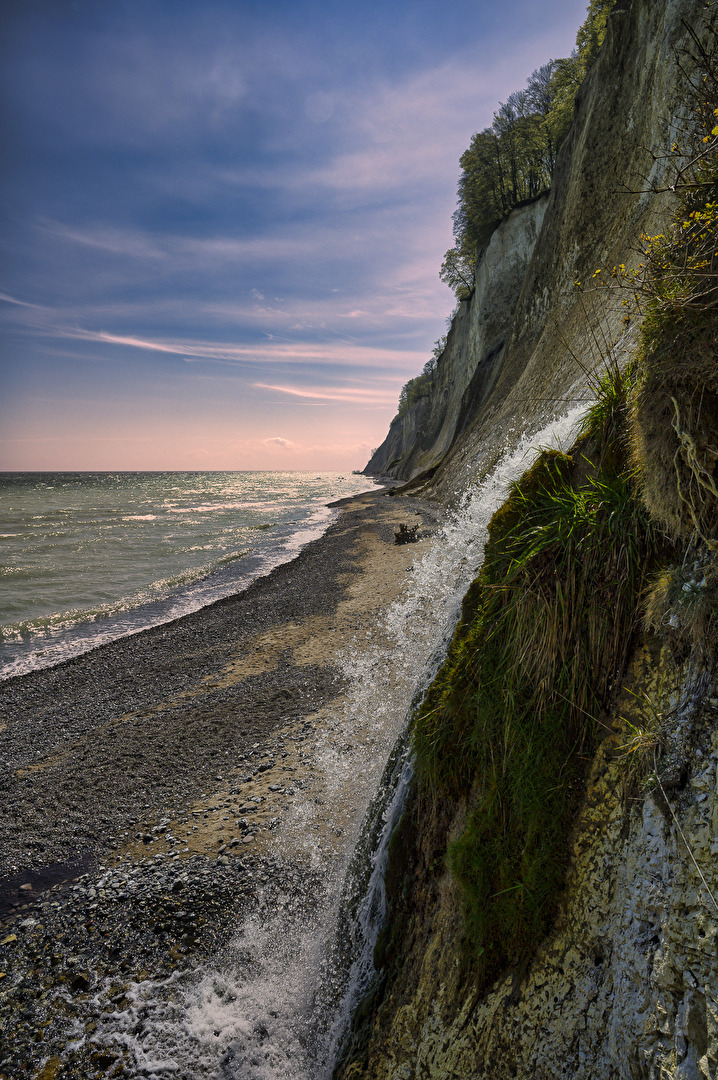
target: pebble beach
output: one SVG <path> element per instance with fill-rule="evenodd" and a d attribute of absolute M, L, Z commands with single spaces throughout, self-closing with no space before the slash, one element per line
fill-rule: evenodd
<path fill-rule="evenodd" d="M 296 558 L 237 594 L 175 621 L 111 643 L 60 665 L 0 683 L 0 801 L 0 1080 L 153 1075 L 151 1062 L 141 1069 L 122 1041 L 102 1038 L 104 1018 L 115 1013 L 117 1030 L 131 1030 L 135 1045 L 144 1023 L 142 989 L 145 982 L 180 981 L 230 947 L 238 924 L 283 904 L 310 903 L 322 866 L 298 855 L 308 835 L 315 849 L 330 853 L 353 841 L 358 827 L 352 791 L 362 763 L 390 750 L 381 732 L 342 728 L 340 703 L 348 677 L 337 656 L 359 655 L 376 636 L 382 613 L 406 589 L 414 562 L 432 543 L 437 509 L 415 498 L 394 499 L 378 491 L 342 500 L 340 518 Z M 345 752 L 351 757 L 344 790 L 325 791 L 317 757 Z M 394 531 L 400 523 L 419 526 L 417 543 L 394 545 Z"/>

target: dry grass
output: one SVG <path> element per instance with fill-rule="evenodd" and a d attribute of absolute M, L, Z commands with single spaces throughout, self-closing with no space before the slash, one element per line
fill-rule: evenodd
<path fill-rule="evenodd" d="M 674 164 L 673 189 L 678 197 L 675 219 L 664 235 L 644 239 L 644 264 L 630 283 L 643 307 L 641 375 L 633 405 L 632 435 L 634 459 L 641 471 L 644 498 L 652 517 L 678 539 L 702 543 L 715 553 L 718 549 L 718 6 L 712 3 L 706 23 L 699 31 L 692 31 L 692 45 L 680 62 L 686 71 L 686 104 L 683 133 L 667 155 Z"/>
<path fill-rule="evenodd" d="M 646 625 L 668 642 L 677 661 L 691 660 L 698 668 L 713 671 L 718 667 L 718 566 L 712 553 L 704 551 L 701 557 L 694 551 L 694 559 L 665 569 L 656 580 L 648 597 L 646 608 Z"/>

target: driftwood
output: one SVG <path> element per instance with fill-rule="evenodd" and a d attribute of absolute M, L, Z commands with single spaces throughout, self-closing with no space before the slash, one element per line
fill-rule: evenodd
<path fill-rule="evenodd" d="M 419 525 L 408 526 L 402 523 L 394 531 L 394 544 L 403 544 L 415 542 L 419 540 L 418 529 L 419 531 Z"/>

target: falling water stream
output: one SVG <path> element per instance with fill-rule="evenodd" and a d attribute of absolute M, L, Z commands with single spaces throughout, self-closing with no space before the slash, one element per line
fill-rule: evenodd
<path fill-rule="evenodd" d="M 488 521 L 505 498 L 507 485 L 525 471 L 540 447 L 570 445 L 585 405 L 519 442 L 446 519 L 430 549 L 415 562 L 405 595 L 390 605 L 372 637 L 340 657 L 350 690 L 313 724 L 312 782 L 286 813 L 260 875 L 257 901 L 214 968 L 134 984 L 128 995 L 131 1006 L 103 1015 L 94 1041 L 126 1048 L 139 1076 L 226 1080 L 329 1080 L 353 1010 L 371 980 L 373 946 L 384 917 L 384 872 L 391 830 L 399 815 L 412 771 L 406 729 L 414 700 L 425 690 L 444 654 L 464 594 L 481 563 Z"/>

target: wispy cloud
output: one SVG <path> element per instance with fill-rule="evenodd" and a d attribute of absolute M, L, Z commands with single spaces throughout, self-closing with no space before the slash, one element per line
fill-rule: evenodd
<path fill-rule="evenodd" d="M 135 418 L 167 415 L 161 459 L 168 467 L 185 452 L 208 452 L 207 464 L 226 461 L 220 443 L 234 444 L 239 428 L 249 439 L 240 449 L 253 468 L 294 443 L 292 462 L 311 444 L 311 454 L 356 454 L 381 440 L 401 383 L 421 369 L 454 301 L 437 276 L 443 253 L 450 244 L 459 155 L 499 102 L 548 56 L 567 55 L 586 0 L 538 6 L 528 0 L 506 0 L 500 15 L 489 0 L 458 0 L 453 8 L 369 0 L 361 6 L 298 0 L 275 11 L 261 5 L 211 0 L 200 5 L 154 0 L 147 4 L 14 4 L 6 23 L 0 80 L 14 113 L 2 190 L 6 208 L 0 323 L 12 345 L 0 360 L 4 394 L 0 407 L 23 437 L 64 419 L 70 436 L 102 437 L 118 447 Z M 207 422 L 192 448 L 186 432 L 188 419 L 202 414 Z M 37 385 L 52 389 L 55 407 L 37 405 Z M 227 410 L 221 437 L 215 433 L 217 413 Z M 86 395 L 98 406 L 77 411 Z M 567 49 L 557 46 L 563 23 Z"/>
<path fill-rule="evenodd" d="M 157 262 L 166 262 L 180 258 L 190 261 L 196 266 L 196 260 L 208 261 L 221 266 L 225 263 L 249 260 L 275 261 L 279 258 L 293 258 L 316 255 L 321 241 L 307 231 L 306 235 L 282 236 L 259 236 L 252 239 L 245 239 L 228 236 L 214 236 L 194 237 L 178 234 L 141 231 L 130 228 L 122 229 L 103 225 L 69 226 L 58 221 L 42 220 L 37 223 L 38 228 L 60 240 L 96 249 L 107 254 Z"/>
<path fill-rule="evenodd" d="M 353 403 L 357 404 L 388 405 L 396 400 L 396 390 L 392 393 L 384 389 L 355 388 L 305 387 L 296 387 L 256 382 L 252 384 L 258 388 L 272 390 L 296 397 L 306 399 Z"/>
<path fill-rule="evenodd" d="M 320 344 L 284 343 L 271 341 L 255 345 L 241 345 L 180 340 L 165 341 L 84 329 L 56 327 L 48 331 L 53 337 L 114 345 L 151 352 L 175 355 L 190 363 L 205 361 L 237 364 L 252 363 L 323 365 L 355 365 L 363 367 L 390 367 L 399 371 L 414 368 L 423 354 L 347 343 Z"/>
<path fill-rule="evenodd" d="M 17 298 L 2 292 L 0 292 L 0 301 L 24 308 L 27 308 L 35 310 L 43 310 L 41 305 L 34 304 Z"/>

